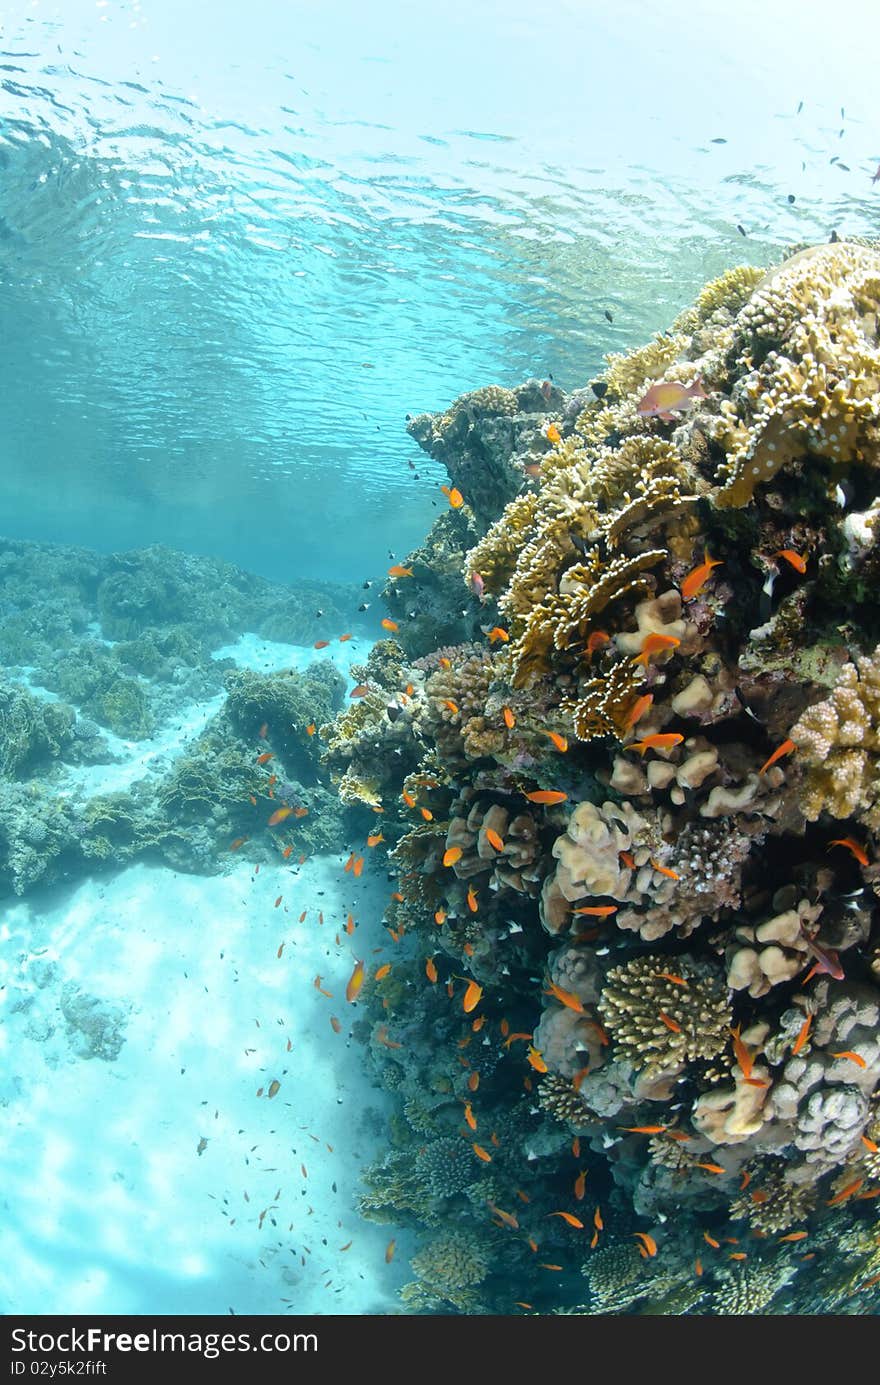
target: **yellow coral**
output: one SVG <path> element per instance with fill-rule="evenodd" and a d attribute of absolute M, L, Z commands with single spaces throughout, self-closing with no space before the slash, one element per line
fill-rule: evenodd
<path fill-rule="evenodd" d="M 737 313 L 766 273 L 763 269 L 747 265 L 732 268 L 704 286 L 693 305 L 680 313 L 673 324 L 674 332 L 694 333 L 720 308 L 732 313 Z"/>
<path fill-rule="evenodd" d="M 647 344 L 626 354 L 610 353 L 606 356 L 607 366 L 604 376 L 608 386 L 608 394 L 614 398 L 622 399 L 637 392 L 644 392 L 653 380 L 663 374 L 685 349 L 687 344 L 685 336 L 677 333 L 670 335 L 657 333 Z"/>
<path fill-rule="evenodd" d="M 838 818 L 858 817 L 874 830 L 880 826 L 880 775 L 877 768 L 880 751 L 880 649 L 879 645 L 872 653 L 844 666 L 828 698 L 808 708 L 790 730 L 790 737 L 796 745 L 798 758 L 806 773 L 801 806 L 807 819 L 814 822 L 823 810 Z"/>

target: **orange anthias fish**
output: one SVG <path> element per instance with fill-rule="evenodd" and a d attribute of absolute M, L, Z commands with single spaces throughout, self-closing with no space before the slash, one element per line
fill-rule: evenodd
<path fill-rule="evenodd" d="M 548 1067 L 539 1050 L 532 1045 L 530 1045 L 527 1055 L 527 1060 L 532 1067 L 537 1071 L 541 1073 L 548 1073 Z"/>
<path fill-rule="evenodd" d="M 438 979 L 438 974 L 436 966 L 432 958 L 426 958 L 425 969 L 428 980 L 434 985 Z"/>
<path fill-rule="evenodd" d="M 503 852 L 505 848 L 503 840 L 498 832 L 491 828 L 486 828 L 485 833 L 486 839 L 493 848 L 499 852 Z"/>
<path fill-rule="evenodd" d="M 581 1169 L 576 1179 L 574 1185 L 574 1195 L 577 1200 L 583 1200 L 585 1193 L 586 1171 Z"/>
<path fill-rule="evenodd" d="M 667 1127 L 663 1125 L 646 1125 L 648 1126 L 626 1127 L 618 1127 L 629 1133 L 649 1134 L 652 1135 L 665 1132 Z"/>
<path fill-rule="evenodd" d="M 366 695 L 370 690 L 369 685 L 365 684 L 359 684 L 349 692 L 349 698 L 358 698 Z"/>
<path fill-rule="evenodd" d="M 384 840 L 382 832 L 377 834 L 374 834 L 367 837 L 367 845 L 369 848 L 373 848 Z"/>
<path fill-rule="evenodd" d="M 765 762 L 758 771 L 759 775 L 763 775 L 769 767 L 773 765 L 776 761 L 793 752 L 797 749 L 795 743 L 790 739 L 786 739 L 780 745 Z"/>
<path fill-rule="evenodd" d="M 378 968 L 374 976 L 374 981 L 380 981 L 390 974 L 392 968 L 390 963 L 386 963 Z"/>
<path fill-rule="evenodd" d="M 484 1162 L 492 1162 L 492 1156 L 481 1146 L 473 1142 L 472 1147 L 478 1158 Z"/>
<path fill-rule="evenodd" d="M 745 1079 L 750 1079 L 753 1068 L 753 1059 L 740 1037 L 741 1026 L 737 1025 L 736 1029 L 730 1029 L 736 1059 Z"/>
<path fill-rule="evenodd" d="M 231 851 L 237 850 L 250 839 L 244 835 L 243 837 L 237 838 L 233 840 L 228 849 Z"/>
<path fill-rule="evenodd" d="M 450 699 L 444 699 L 443 704 L 447 709 L 455 715 L 459 715 L 459 708 L 457 704 Z"/>
<path fill-rule="evenodd" d="M 591 660 L 595 651 L 610 642 L 610 636 L 604 630 L 595 630 L 588 636 L 586 644 L 586 653 L 588 660 Z"/>
<path fill-rule="evenodd" d="M 262 765 L 274 758 L 274 752 L 265 752 L 257 756 L 256 761 L 257 764 Z"/>
<path fill-rule="evenodd" d="M 880 1146 L 866 1135 L 862 1134 L 860 1138 L 864 1145 L 870 1152 L 875 1154 L 880 1153 Z"/>
<path fill-rule="evenodd" d="M 630 660 L 635 664 L 641 664 L 646 667 L 651 655 L 678 647 L 681 642 L 679 638 L 657 632 L 653 632 L 646 636 L 640 653 Z"/>
<path fill-rule="evenodd" d="M 686 988 L 689 984 L 687 980 L 679 975 L 667 972 L 661 972 L 653 974 L 658 978 L 667 980 L 672 983 Z"/>
<path fill-rule="evenodd" d="M 602 918 L 608 917 L 617 911 L 619 905 L 603 905 L 599 906 L 582 906 L 572 910 L 573 914 Z"/>
<path fill-rule="evenodd" d="M 468 889 L 466 899 L 469 910 L 475 914 L 478 910 L 478 902 L 477 893 L 472 884 Z"/>
<path fill-rule="evenodd" d="M 828 1206 L 833 1206 L 845 1201 L 860 1189 L 864 1181 L 862 1177 L 845 1186 L 835 1197 L 834 1197 L 825 1204 Z"/>
<path fill-rule="evenodd" d="M 394 578 L 412 577 L 413 573 L 412 568 L 407 567 L 397 564 L 388 569 L 388 575 Z"/>
<path fill-rule="evenodd" d="M 293 813 L 293 809 L 289 807 L 284 807 L 276 810 L 269 818 L 267 825 L 271 827 L 283 821 Z"/>
<path fill-rule="evenodd" d="M 353 971 L 346 988 L 346 999 L 349 1003 L 353 1003 L 357 998 L 363 984 L 365 976 L 365 962 L 357 960 Z"/>
<path fill-rule="evenodd" d="M 639 751 L 643 756 L 648 749 L 668 750 L 682 743 L 685 737 L 679 733 L 657 733 L 646 737 L 641 740 L 632 743 L 626 748 Z"/>
<path fill-rule="evenodd" d="M 516 719 L 510 707 L 506 706 L 503 709 L 502 713 L 505 724 L 508 729 L 513 729 L 516 724 Z"/>
<path fill-rule="evenodd" d="M 542 733 L 548 737 L 559 751 L 563 753 L 568 750 L 568 742 L 565 737 L 556 732 L 542 729 Z"/>
<path fill-rule="evenodd" d="M 352 633 L 344 633 L 339 636 L 339 642 L 345 642 L 350 641 L 353 637 Z"/>
<path fill-rule="evenodd" d="M 408 808 L 414 808 L 416 803 L 414 796 L 406 790 L 401 792 L 401 798 Z"/>
<path fill-rule="evenodd" d="M 654 870 L 673 880 L 677 880 L 681 878 L 675 871 L 659 863 L 652 857 L 649 863 Z"/>
<path fill-rule="evenodd" d="M 790 1233 L 779 1238 L 778 1243 L 797 1242 L 806 1238 L 809 1233 L 803 1230 Z"/>
<path fill-rule="evenodd" d="M 362 873 L 364 864 L 364 857 L 359 855 L 354 862 L 352 868 L 352 872 L 355 877 L 359 877 Z"/>
<path fill-rule="evenodd" d="M 813 1019 L 813 1015 L 809 1014 L 803 1024 L 798 1034 L 792 1049 L 792 1054 L 797 1055 L 802 1049 L 806 1043 L 809 1035 Z"/>
<path fill-rule="evenodd" d="M 716 560 L 711 558 L 705 549 L 703 563 L 691 570 L 683 580 L 680 586 L 680 590 L 683 601 L 688 601 L 694 598 L 700 591 L 710 576 L 712 570 L 715 566 L 723 565 L 723 560 Z"/>
<path fill-rule="evenodd" d="M 674 421 L 673 410 L 679 411 L 687 408 L 691 400 L 707 398 L 699 376 L 691 385 L 685 385 L 677 381 L 657 383 L 651 387 L 638 403 L 637 412 L 641 417 L 658 417 L 665 422 Z"/>
<path fill-rule="evenodd" d="M 433 821 L 433 814 L 430 809 L 423 806 L 419 810 L 421 815 L 425 821 Z"/>
<path fill-rule="evenodd" d="M 653 694 L 647 693 L 637 698 L 628 714 L 624 726 L 625 730 L 631 729 L 645 714 L 653 703 Z"/>
<path fill-rule="evenodd" d="M 468 985 L 463 998 L 463 1008 L 465 1013 L 469 1013 L 475 1009 L 481 998 L 483 993 L 483 989 L 477 982 L 472 980 Z"/>
<path fill-rule="evenodd" d="M 721 1175 L 725 1174 L 728 1171 L 718 1164 L 710 1162 L 699 1162 L 695 1166 L 714 1174 Z"/>
<path fill-rule="evenodd" d="M 487 1199 L 487 1204 L 494 1215 L 499 1218 L 500 1223 L 514 1230 L 519 1230 L 519 1224 L 518 1220 L 514 1215 L 504 1211 L 496 1206 L 490 1199 Z"/>
<path fill-rule="evenodd" d="M 867 866 L 870 864 L 869 859 L 864 850 L 856 840 L 851 837 L 841 839 L 830 840 L 826 849 L 830 849 L 835 846 L 842 846 L 849 850 L 850 852 L 860 865 Z"/>
<path fill-rule="evenodd" d="M 396 1239 L 391 1239 L 386 1247 L 384 1259 L 386 1263 L 390 1263 L 394 1256 L 396 1245 Z"/>
<path fill-rule="evenodd" d="M 561 988 L 553 982 L 549 982 L 549 988 L 544 991 L 544 994 L 552 996 L 561 1002 L 566 1007 L 580 1013 L 584 1013 L 584 1006 L 578 997 L 572 993 Z"/>
<path fill-rule="evenodd" d="M 654 1257 L 657 1253 L 657 1245 L 655 1240 L 650 1234 L 642 1232 L 633 1233 L 634 1237 L 640 1240 L 644 1248 L 644 1252 L 647 1257 Z"/>
<path fill-rule="evenodd" d="M 390 631 L 395 632 L 399 630 L 399 625 L 388 617 L 382 619 L 380 623 L 383 628 Z"/>
<path fill-rule="evenodd" d="M 604 1222 L 601 1213 L 600 1207 L 596 1206 L 594 1213 L 593 1224 L 597 1232 L 604 1230 Z"/>
<path fill-rule="evenodd" d="M 451 487 L 441 486 L 441 491 L 447 496 L 450 506 L 454 509 L 460 508 L 464 503 L 464 499 L 462 493 L 455 487 Z"/>
<path fill-rule="evenodd" d="M 558 1217 L 565 1221 L 570 1226 L 576 1229 L 584 1229 L 584 1223 L 577 1217 L 570 1213 L 563 1211 L 555 1211 L 545 1215 L 549 1217 Z"/>
<path fill-rule="evenodd" d="M 789 549 L 779 550 L 773 554 L 774 558 L 781 557 L 785 559 L 799 574 L 803 575 L 806 571 L 806 561 L 804 557 L 793 550 Z"/>
<path fill-rule="evenodd" d="M 463 849 L 459 846 L 454 846 L 449 848 L 445 851 L 442 860 L 443 867 L 450 867 L 456 864 L 461 858 L 463 854 Z"/>
<path fill-rule="evenodd" d="M 316 723 L 311 723 L 306 726 L 306 732 L 310 737 L 316 734 Z"/>
<path fill-rule="evenodd" d="M 867 1065 L 866 1061 L 859 1053 L 852 1051 L 844 1051 L 840 1052 L 834 1052 L 830 1055 L 837 1059 L 846 1059 L 853 1062 L 862 1069 L 865 1069 Z"/>
<path fill-rule="evenodd" d="M 258 731 L 259 738 L 264 739 L 266 738 L 268 731 L 268 723 L 264 722 L 261 725 Z"/>
<path fill-rule="evenodd" d="M 562 791 L 544 790 L 539 790 L 524 794 L 528 801 L 538 804 L 547 805 L 552 805 L 567 801 L 568 795 Z"/>
<path fill-rule="evenodd" d="M 500 641 L 505 643 L 509 641 L 509 633 L 501 627 L 497 626 L 487 632 L 487 637 L 492 644 Z"/>
<path fill-rule="evenodd" d="M 327 640 L 320 640 L 315 642 L 313 647 L 316 649 L 320 649 L 328 647 L 330 642 Z"/>
<path fill-rule="evenodd" d="M 563 438 L 557 425 L 552 422 L 547 422 L 541 430 L 544 437 L 553 444 L 559 443 Z"/>

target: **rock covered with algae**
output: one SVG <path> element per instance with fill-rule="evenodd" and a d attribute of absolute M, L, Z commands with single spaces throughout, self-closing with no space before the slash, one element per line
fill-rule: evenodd
<path fill-rule="evenodd" d="M 793 256 L 768 274 L 743 268 L 708 286 L 665 337 L 610 363 L 593 399 L 478 390 L 417 429 L 462 493 L 474 542 L 462 557 L 456 603 L 473 613 L 466 645 L 425 655 L 398 673 L 418 710 L 406 716 L 395 777 L 384 731 L 346 762 L 341 739 L 336 771 L 372 781 L 401 875 L 388 922 L 405 925 L 413 955 L 410 981 L 376 1019 L 408 1036 L 410 1089 L 444 1071 L 468 1118 L 457 1131 L 492 1177 L 491 1208 L 470 1199 L 456 1210 L 457 1231 L 478 1237 L 494 1216 L 500 1260 L 538 1311 L 579 1311 L 573 1281 L 587 1234 L 597 1254 L 610 1233 L 664 1276 L 657 1311 L 684 1312 L 705 1295 L 713 1312 L 770 1311 L 799 1301 L 805 1237 L 855 1234 L 876 1207 L 880 1076 L 876 830 L 880 616 L 871 589 L 880 568 L 875 520 L 880 508 L 880 255 L 874 247 L 840 242 Z M 700 383 L 704 394 L 658 418 L 638 408 L 651 385 Z M 501 1276 L 480 1288 L 485 1311 L 510 1312 Z M 849 1293 L 871 1295 L 868 1254 L 849 1269 Z M 562 1272 L 548 1276 L 527 1244 L 530 1237 Z M 479 471 L 480 439 L 491 438 L 491 463 Z"/>

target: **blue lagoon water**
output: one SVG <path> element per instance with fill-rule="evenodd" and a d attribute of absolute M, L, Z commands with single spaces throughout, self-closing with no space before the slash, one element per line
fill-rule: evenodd
<path fill-rule="evenodd" d="M 478 1211 L 500 1244 L 451 1281 L 437 1280 L 437 1232 L 395 1183 L 405 1100 L 415 1140 L 438 1138 L 428 1098 L 382 1080 L 381 1017 L 344 997 L 356 959 L 408 967 L 390 1001 L 387 1039 L 423 972 L 422 943 L 389 939 L 387 910 L 399 864 L 380 854 L 397 839 L 390 797 L 384 844 L 363 845 L 387 819 L 338 798 L 342 760 L 320 761 L 337 709 L 352 707 L 383 618 L 420 632 L 412 657 L 465 639 L 440 620 L 433 587 L 382 600 L 389 564 L 406 565 L 447 505 L 452 473 L 407 433 L 407 422 L 485 386 L 550 381 L 557 405 L 601 375 L 607 353 L 626 353 L 666 330 L 709 280 L 741 265 L 767 270 L 795 247 L 878 235 L 880 118 L 875 69 L 880 19 L 868 3 L 742 3 L 563 0 L 427 4 L 236 0 L 36 0 L 0 5 L 0 1036 L 2 1312 L 267 1313 L 517 1312 L 534 1298 L 481 1196 Z M 535 1310 L 704 1312 L 872 1312 L 870 1293 L 816 1304 L 792 1290 L 793 1262 L 735 1300 L 702 1254 L 711 1295 L 672 1306 L 672 1281 L 617 1304 L 588 1295 L 580 1247 L 563 1246 L 564 1284 L 543 1289 Z M 605 1220 L 663 1241 L 664 1224 L 612 1200 Z M 596 1190 L 613 1197 L 595 1137 Z M 511 1213 L 513 1193 L 494 1183 L 487 1196 Z M 534 1158 L 558 1158 L 542 1130 Z M 381 1164 L 383 1193 L 361 1176 Z"/>

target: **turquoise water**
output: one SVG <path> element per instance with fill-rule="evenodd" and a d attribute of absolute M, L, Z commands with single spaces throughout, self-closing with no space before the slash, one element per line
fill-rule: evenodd
<path fill-rule="evenodd" d="M 390 1113 L 377 1087 L 349 1131 L 334 1098 L 359 1101 L 357 1041 L 321 1070 L 313 1035 L 333 1039 L 312 973 L 323 972 L 338 1001 L 351 969 L 347 943 L 300 937 L 301 976 L 309 1004 L 296 1007 L 277 977 L 275 893 L 291 916 L 324 906 L 334 933 L 356 907 L 377 947 L 388 879 L 344 874 L 346 823 L 308 842 L 300 875 L 264 885 L 252 867 L 292 869 L 290 858 L 256 858 L 221 875 L 202 837 L 207 819 L 180 814 L 174 832 L 142 860 L 119 835 L 97 832 L 88 802 L 145 781 L 149 797 L 222 705 L 222 670 L 308 670 L 324 635 L 346 699 L 384 611 L 377 595 L 390 560 L 404 561 L 445 507 L 446 472 L 406 435 L 407 416 L 444 409 L 464 391 L 536 377 L 571 393 L 597 376 L 608 352 L 627 352 L 666 328 L 708 280 L 737 265 L 770 266 L 790 245 L 877 234 L 880 146 L 876 75 L 880 20 L 868 3 L 781 3 L 602 4 L 589 0 L 424 5 L 211 0 L 36 0 L 0 6 L 0 525 L 4 562 L 4 680 L 47 706 L 60 698 L 76 705 L 91 751 L 52 750 L 44 784 L 90 818 L 91 852 L 41 874 L 16 818 L 17 871 L 4 875 L 3 960 L 12 994 L 0 1091 L 10 1118 L 5 1193 L 14 1234 L 0 1305 L 5 1311 L 268 1312 L 396 1312 L 415 1233 L 356 1219 L 357 1170 L 383 1151 Z M 292 1026 L 307 1053 L 293 1140 L 258 1115 L 268 1171 L 321 1143 L 344 1151 L 344 1169 L 320 1164 L 321 1213 L 340 1244 L 357 1235 L 362 1257 L 349 1272 L 343 1253 L 311 1280 L 298 1219 L 279 1215 L 269 1249 L 260 1239 L 274 1186 L 242 1203 L 248 1101 L 285 1058 L 262 1045 L 263 1025 Z M 206 632 L 199 653 L 137 653 L 141 663 L 103 669 L 101 687 L 52 682 L 62 653 L 95 667 L 150 629 L 168 635 L 192 619 Z M 167 607 L 129 617 L 110 589 L 152 561 L 118 555 L 158 547 Z M 249 977 L 247 1029 L 186 998 L 191 974 L 234 1007 L 238 980 L 217 960 L 225 942 Z M 100 1131 L 105 1158 L 90 1161 L 86 1111 L 109 1082 L 115 1095 Z M 305 751 L 292 776 L 317 816 L 321 774 Z M 224 1242 L 213 1210 L 235 1187 L 238 1231 Z M 40 793 L 31 765 L 8 764 L 9 779 Z M 260 900 L 261 931 L 249 932 L 244 893 Z M 148 1013 L 170 994 L 167 1025 Z M 176 1088 L 181 1068 L 195 1075 L 191 1092 Z M 270 614 L 291 600 L 286 630 Z M 250 835 L 232 816 L 217 831 Z M 90 1202 L 102 1209 L 99 1235 L 86 1212 Z M 208 1163 L 223 1127 L 225 1159 Z M 386 1267 L 383 1250 L 394 1233 L 398 1255 Z M 39 1196 L 28 1186 L 39 1150 Z"/>

